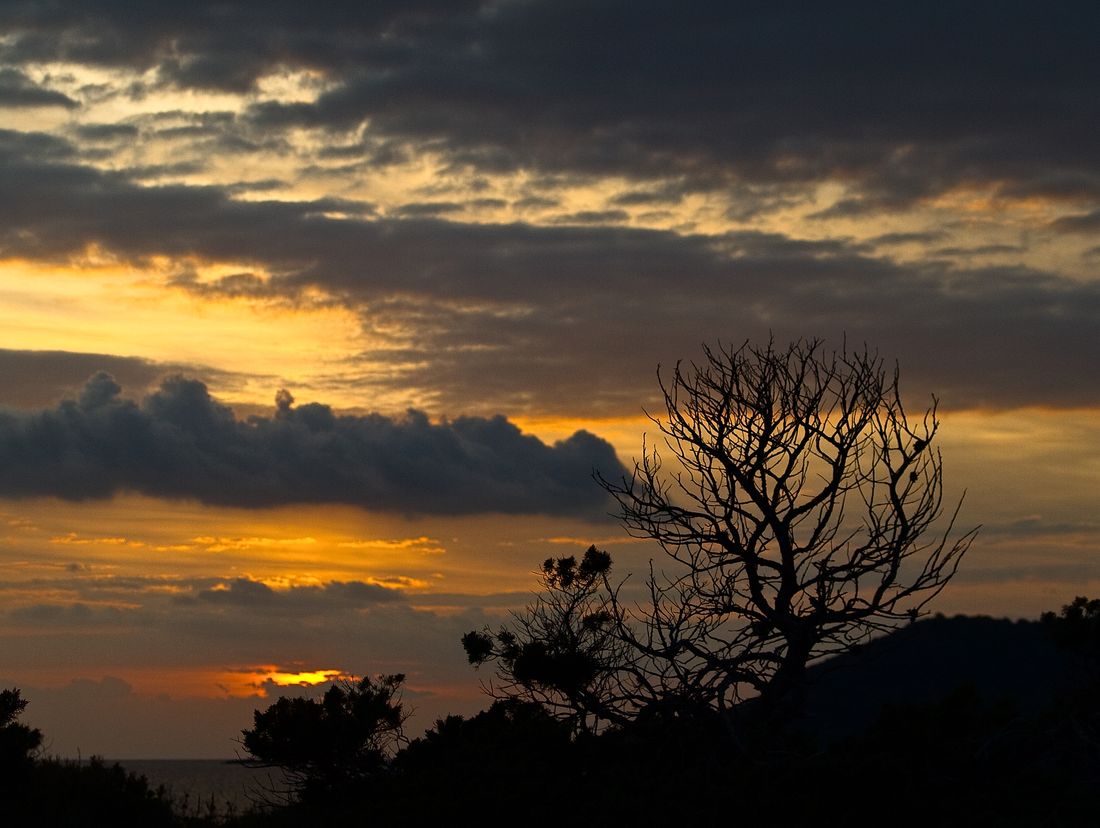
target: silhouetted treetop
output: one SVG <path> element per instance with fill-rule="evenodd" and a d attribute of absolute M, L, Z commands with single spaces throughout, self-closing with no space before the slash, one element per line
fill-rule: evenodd
<path fill-rule="evenodd" d="M 1041 621 L 1059 643 L 1078 650 L 1094 659 L 1100 660 L 1100 599 L 1089 599 L 1078 595 L 1070 604 L 1063 606 L 1061 613 L 1047 612 L 1042 614 Z"/>
<path fill-rule="evenodd" d="M 473 633 L 463 640 L 472 663 L 497 660 L 498 680 L 489 691 L 538 700 L 572 717 L 581 726 L 629 720 L 646 711 L 730 710 L 747 697 L 758 696 L 775 709 L 798 700 L 808 664 L 827 655 L 844 652 L 878 633 L 915 619 L 952 578 L 977 529 L 952 537 L 957 507 L 943 515 L 941 454 L 933 445 L 939 429 L 936 401 L 913 418 L 903 406 L 898 371 L 869 349 L 827 352 L 819 340 L 799 340 L 782 349 L 774 344 L 705 347 L 700 363 L 677 363 L 670 376 L 658 375 L 666 410 L 661 418 L 652 417 L 671 459 L 647 442 L 630 478 L 597 478 L 618 504 L 620 520 L 633 537 L 657 542 L 665 554 L 662 566 L 651 566 L 642 603 L 624 602 L 610 578 L 611 556 L 590 547 L 581 562 L 568 558 L 546 560 L 539 576 L 544 590 L 533 606 L 500 631 Z"/>
<path fill-rule="evenodd" d="M 22 698 L 19 688 L 0 690 L 0 771 L 5 777 L 18 767 L 27 765 L 41 746 L 43 737 L 41 732 L 17 721 L 29 702 Z"/>
<path fill-rule="evenodd" d="M 404 741 L 403 727 L 408 715 L 402 706 L 400 689 L 405 676 L 396 674 L 338 682 L 328 688 L 320 700 L 281 697 L 265 711 L 254 712 L 254 728 L 242 732 L 242 744 L 251 757 L 247 763 L 255 767 L 276 767 L 283 770 L 292 792 L 304 798 L 312 798 L 347 790 L 379 773 Z"/>

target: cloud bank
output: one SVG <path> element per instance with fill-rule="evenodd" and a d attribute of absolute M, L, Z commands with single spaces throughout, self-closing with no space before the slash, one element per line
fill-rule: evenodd
<path fill-rule="evenodd" d="M 138 267 L 167 259 L 178 269 L 168 284 L 214 301 L 337 303 L 358 314 L 367 335 L 360 357 L 384 392 L 412 388 L 435 412 L 460 411 L 622 416 L 656 402 L 653 366 L 697 354 L 700 340 L 818 335 L 870 342 L 897 359 L 915 389 L 938 392 L 947 407 L 1086 406 L 1100 403 L 1100 387 L 1081 381 L 1100 360 L 1095 254 L 1081 254 L 1100 217 L 1100 144 L 1095 139 L 1100 71 L 1092 34 L 1100 23 L 1096 4 L 919 3 L 747 4 L 705 0 L 674 12 L 656 0 L 421 0 L 307 7 L 291 2 L 148 2 L 139 16 L 115 0 L 13 0 L 0 8 L 0 98 L 21 111 L 68 106 L 75 122 L 51 132 L 0 130 L 0 256 L 44 263 L 78 261 L 91 250 Z M 429 184 L 388 195 L 369 181 L 403 165 L 431 168 Z M 115 123 L 75 123 L 101 99 L 145 107 Z M 237 169 L 271 163 L 273 179 L 211 184 L 218 159 Z M 127 81 L 82 84 L 63 75 L 74 67 L 115 72 Z M 180 90 L 211 96 L 208 110 L 177 111 Z M 707 230 L 695 227 L 694 198 L 714 209 Z M 232 276 L 204 280 L 201 264 L 237 267 Z M 675 220 L 649 225 L 645 216 L 682 209 Z M 304 182 L 311 186 L 276 198 L 264 193 Z M 787 223 L 775 220 L 794 205 L 804 214 Z M 590 188 L 583 204 L 569 197 L 572 186 Z M 88 118 L 116 117 L 110 106 Z"/>
<path fill-rule="evenodd" d="M 901 363 L 907 383 L 924 393 L 937 392 L 949 407 L 1080 406 L 1100 403 L 1100 385 L 1080 382 L 1100 360 L 1100 339 L 1093 334 L 1100 311 L 1100 283 L 1013 263 L 981 264 L 967 251 L 952 260 L 950 247 L 913 262 L 891 256 L 895 244 L 934 242 L 927 234 L 887 234 L 866 243 L 844 238 L 805 240 L 774 232 L 735 230 L 715 236 L 621 226 L 538 226 L 524 223 L 480 224 L 418 217 L 330 216 L 349 207 L 335 199 L 308 201 L 240 201 L 218 186 L 139 186 L 121 173 L 99 171 L 78 162 L 72 144 L 42 133 L 0 133 L 0 255 L 50 261 L 78 259 L 92 246 L 138 266 L 160 255 L 181 262 L 172 286 L 202 295 L 247 302 L 300 302 L 307 295 L 354 310 L 372 341 L 360 355 L 364 363 L 393 368 L 372 382 L 429 390 L 439 410 L 528 411 L 592 415 L 634 413 L 655 401 L 654 365 L 698 354 L 700 339 L 820 336 L 870 342 Z M 248 271 L 204 282 L 185 268 L 188 261 L 233 263 Z"/>
<path fill-rule="evenodd" d="M 345 130 L 367 122 L 382 154 L 393 154 L 393 143 L 443 152 L 456 163 L 491 170 L 528 168 L 547 172 L 681 179 L 689 190 L 712 190 L 736 180 L 773 184 L 841 179 L 855 188 L 842 209 L 851 212 L 896 208 L 961 185 L 981 183 L 1015 194 L 1100 195 L 1094 132 L 1098 109 L 1094 33 L 1100 22 L 1095 3 L 1036 4 L 934 1 L 886 6 L 866 0 L 814 5 L 784 2 L 754 4 L 707 0 L 674 10 L 658 0 L 473 0 L 323 4 L 219 2 L 146 3 L 140 16 L 113 0 L 11 0 L 0 9 L 1 58 L 10 63 L 64 61 L 153 73 L 153 86 L 244 93 L 255 91 L 264 77 L 284 69 L 314 72 L 321 80 L 315 101 L 258 101 L 250 117 L 267 128 L 302 125 Z M 50 93 L 21 81 L 12 88 L 45 103 Z"/>
<path fill-rule="evenodd" d="M 590 477 L 596 468 L 609 477 L 625 473 L 609 443 L 583 430 L 551 446 L 522 432 L 502 416 L 490 418 L 465 417 L 434 424 L 422 412 L 410 411 L 403 417 L 337 415 L 327 406 L 315 403 L 295 407 L 289 393 L 280 391 L 274 416 L 240 419 L 212 398 L 202 382 L 173 376 L 139 403 L 121 397 L 121 386 L 106 372 L 93 375 L 76 400 L 65 400 L 53 409 L 23 412 L 0 409 L 0 497 L 52 496 L 75 500 L 106 498 L 125 490 L 161 497 L 194 499 L 212 505 L 258 508 L 287 504 L 331 503 L 355 505 L 370 510 L 423 514 L 503 513 L 600 516 L 607 511 L 606 498 Z"/>

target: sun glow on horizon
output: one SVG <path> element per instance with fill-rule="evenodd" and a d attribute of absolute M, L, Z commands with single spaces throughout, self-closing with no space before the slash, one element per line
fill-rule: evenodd
<path fill-rule="evenodd" d="M 226 676 L 240 676 L 242 681 L 247 681 L 252 690 L 261 689 L 267 682 L 279 687 L 302 686 L 312 686 L 345 679 L 352 680 L 356 677 L 337 669 L 296 670 L 289 666 L 269 665 L 261 665 L 253 668 L 230 671 Z"/>

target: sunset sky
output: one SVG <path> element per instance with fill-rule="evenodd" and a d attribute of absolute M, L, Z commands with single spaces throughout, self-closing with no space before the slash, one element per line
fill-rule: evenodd
<path fill-rule="evenodd" d="M 53 753 L 122 756 L 233 756 L 238 731 L 282 690 L 342 675 L 404 671 L 418 725 L 486 704 L 458 637 L 526 603 L 539 561 L 600 544 L 625 575 L 661 552 L 627 538 L 590 473 L 623 474 L 660 410 L 657 366 L 700 357 L 702 343 L 822 337 L 833 347 L 864 341 L 900 366 L 903 393 L 915 412 L 939 397 L 946 497 L 967 495 L 959 523 L 984 529 L 936 609 L 1027 618 L 1100 588 L 1100 5 L 1081 2 L 656 3 L 649 0 L 375 0 L 371 2 L 4 0 L 0 15 L 0 687 L 20 686 Z"/>

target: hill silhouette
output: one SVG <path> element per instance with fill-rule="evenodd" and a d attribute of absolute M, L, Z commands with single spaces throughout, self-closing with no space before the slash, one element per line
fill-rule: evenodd
<path fill-rule="evenodd" d="M 860 732 L 873 724 L 880 711 L 888 705 L 925 705 L 938 702 L 960 688 L 967 688 L 988 703 L 1008 703 L 1021 715 L 1037 715 L 1082 680 L 1074 655 L 1056 644 L 1039 621 L 1015 621 L 979 616 L 932 617 L 915 623 L 811 668 L 805 716 L 806 728 L 827 744 Z"/>
<path fill-rule="evenodd" d="M 450 716 L 410 743 L 402 737 L 401 675 L 364 680 L 319 700 L 278 701 L 265 713 L 258 712 L 244 743 L 257 760 L 304 783 L 264 809 L 219 820 L 213 816 L 172 814 L 172 802 L 141 779 L 94 761 L 88 765 L 38 758 L 4 775 L 8 810 L 28 823 L 67 825 L 188 825 L 283 826 L 357 821 L 368 811 L 379 822 L 430 824 L 451 820 L 456 813 L 476 813 L 488 824 L 540 825 L 693 822 L 739 819 L 777 824 L 813 824 L 825 808 L 850 825 L 870 824 L 871 815 L 904 813 L 899 825 L 1095 825 L 1095 790 L 1100 777 L 1100 719 L 1096 646 L 1100 604 L 1079 599 L 1058 618 L 1051 614 L 1036 622 L 960 616 L 922 620 L 811 668 L 804 713 L 788 722 L 754 714 L 752 701 L 733 725 L 720 714 L 645 717 L 598 732 L 575 732 L 568 722 L 535 702 L 505 698 L 474 717 Z M 13 690 L 8 726 L 20 728 L 21 699 Z M 376 741 L 378 723 L 388 725 L 392 741 Z"/>

